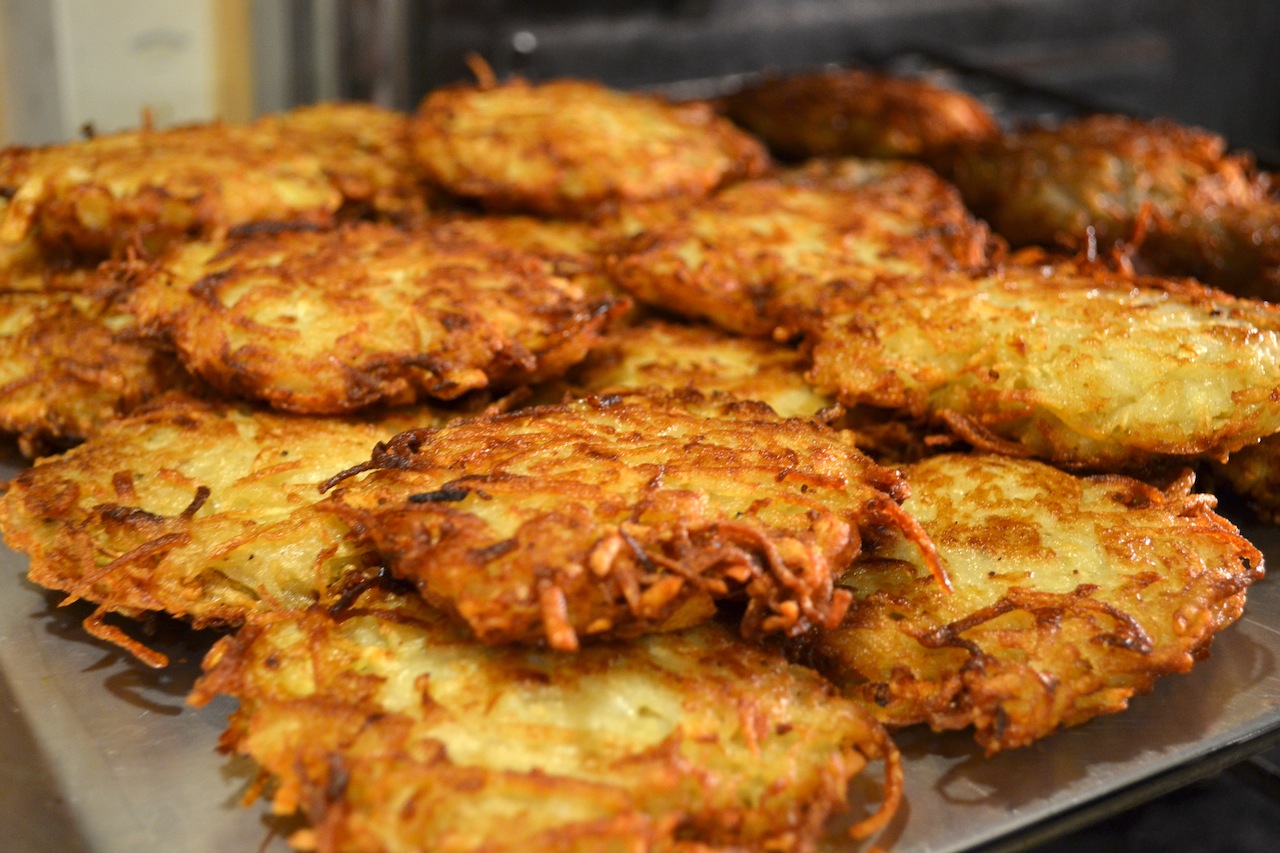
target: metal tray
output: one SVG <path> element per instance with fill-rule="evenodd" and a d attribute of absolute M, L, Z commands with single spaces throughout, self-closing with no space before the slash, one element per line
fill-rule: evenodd
<path fill-rule="evenodd" d="M 215 745 L 233 706 L 228 699 L 194 710 L 183 701 L 198 674 L 200 658 L 216 636 L 162 619 L 151 642 L 175 661 L 167 670 L 154 671 L 84 633 L 79 623 L 92 609 L 85 603 L 59 607 L 60 598 L 25 581 L 26 558 L 0 546 L 0 762 L 0 834 L 9 853 L 127 853 L 159 849 L 182 853 L 288 850 L 285 838 L 291 827 L 260 804 L 240 804 L 255 771 L 247 761 L 217 754 Z M 1152 694 L 1135 699 L 1127 712 L 1097 719 L 1028 747 L 985 759 L 967 734 L 907 730 L 896 737 L 905 755 L 906 803 L 878 843 L 898 853 L 933 853 L 1028 846 L 1218 770 L 1280 740 L 1280 583 L 1265 579 L 1251 590 L 1244 618 L 1217 637 L 1210 657 L 1188 675 L 1164 678 Z M 1246 529 L 1271 562 L 1280 563 L 1280 528 Z M 14 475 L 21 462 L 0 457 L 0 479 Z M 856 849 L 837 840 L 832 849 Z"/>

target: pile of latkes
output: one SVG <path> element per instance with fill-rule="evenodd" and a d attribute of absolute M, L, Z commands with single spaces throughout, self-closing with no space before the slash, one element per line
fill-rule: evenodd
<path fill-rule="evenodd" d="M 1244 608 L 1246 588 L 1263 575 L 1261 556 L 1194 486 L 1197 474 L 1238 490 L 1265 519 L 1280 511 L 1280 309 L 1262 298 L 1280 295 L 1280 219 L 1265 176 L 1202 131 L 1110 116 L 1002 132 L 976 100 L 929 84 L 852 71 L 763 80 L 717 102 L 676 103 L 575 80 L 481 82 L 431 92 L 412 116 L 357 103 L 316 105 L 246 124 L 138 130 L 0 153 L 0 426 L 33 461 L 0 498 L 0 530 L 39 584 L 97 605 L 84 628 L 161 668 L 131 619 L 158 612 L 222 629 L 189 700 L 238 699 L 222 747 L 256 761 L 275 810 L 307 820 L 291 843 L 324 851 L 813 850 L 836 821 L 868 838 L 894 819 L 903 768 L 889 733 L 901 727 L 970 728 L 987 753 L 1014 748 L 1124 706 L 1163 674 L 1185 672 Z M 872 764 L 880 783 L 849 783 Z"/>

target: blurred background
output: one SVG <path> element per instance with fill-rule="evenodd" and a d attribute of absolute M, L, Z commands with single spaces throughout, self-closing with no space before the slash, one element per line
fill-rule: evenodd
<path fill-rule="evenodd" d="M 137 126 L 143 106 L 162 124 L 214 118 L 238 120 L 316 100 L 352 98 L 411 108 L 429 88 L 467 76 L 463 58 L 471 50 L 483 54 L 499 75 L 516 72 L 537 79 L 566 75 L 589 76 L 620 87 L 683 86 L 689 95 L 744 73 L 858 63 L 894 66 L 922 61 L 981 70 L 1074 97 L 1101 108 L 1168 117 L 1218 130 L 1238 146 L 1269 153 L 1280 148 L 1280 65 L 1272 54 L 1280 33 L 1280 4 L 1271 0 L 46 0 L 0 0 L 0 139 L 31 144 L 73 138 L 88 124 L 101 131 Z"/>

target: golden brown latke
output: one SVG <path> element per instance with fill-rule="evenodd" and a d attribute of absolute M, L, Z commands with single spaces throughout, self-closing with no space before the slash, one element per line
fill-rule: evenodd
<path fill-rule="evenodd" d="M 1280 205 L 1272 197 L 1268 182 L 1254 171 L 1250 157 L 1228 154 L 1222 137 L 1167 121 L 1144 121 L 1113 115 L 1097 115 L 1047 128 L 1031 128 L 964 149 L 947 169 L 974 210 L 1015 245 L 1037 244 L 1085 251 L 1093 239 L 1103 251 L 1122 243 L 1137 244 L 1139 257 L 1156 270 L 1175 275 L 1189 275 L 1242 295 L 1280 299 Z"/>
<path fill-rule="evenodd" d="M 155 250 L 180 237 L 216 237 L 234 226 L 266 220 L 328 224 L 343 200 L 316 156 L 297 142 L 265 127 L 214 123 L 159 130 L 149 128 L 99 136 L 82 141 L 37 148 L 9 148 L 0 153 L 0 193 L 11 198 L 0 226 L 0 242 L 15 243 L 34 232 L 45 245 L 98 255 L 138 247 Z"/>
<path fill-rule="evenodd" d="M 0 290 L 0 433 L 16 434 L 20 451 L 29 458 L 81 440 L 98 427 L 167 390 L 192 386 L 175 353 L 143 337 L 133 314 L 121 305 L 110 275 L 91 270 L 58 272 L 46 269 L 29 277 L 24 283 L 41 289 Z"/>
<path fill-rule="evenodd" d="M 720 100 L 727 116 L 765 141 L 776 154 L 792 158 L 843 156 L 928 159 L 934 154 L 960 143 L 989 138 L 999 131 L 988 110 L 974 96 L 937 85 L 925 79 L 912 79 L 855 69 L 842 69 L 768 78 L 752 84 Z"/>
<path fill-rule="evenodd" d="M 691 391 L 670 395 L 657 392 L 608 395 L 477 419 L 438 430 L 411 430 L 376 448 L 370 461 L 337 476 L 334 509 L 373 545 L 395 575 L 414 581 L 428 601 L 462 618 L 483 642 L 547 642 L 556 649 L 576 649 L 581 636 L 626 637 L 705 621 L 718 598 L 746 598 L 743 634 L 794 633 L 840 620 L 845 601 L 833 592 L 833 579 L 859 550 L 862 532 L 889 525 L 917 535 L 913 522 L 898 510 L 900 480 L 895 472 L 875 465 L 855 449 L 849 436 L 804 419 L 783 420 L 764 404 L 713 398 Z"/>
<path fill-rule="evenodd" d="M 602 257 L 604 250 L 598 230 L 592 223 L 579 220 L 550 219 L 520 215 L 499 215 L 469 216 L 459 215 L 429 222 L 433 235 L 441 239 L 479 243 L 538 256 L 549 264 L 549 271 L 580 286 L 588 296 L 622 296 L 623 292 L 604 274 Z"/>
<path fill-rule="evenodd" d="M 324 231 L 265 231 L 214 242 L 187 243 L 173 248 L 143 278 L 133 298 L 141 322 L 170 336 L 188 370 L 229 394 L 264 400 L 275 408 L 302 413 L 342 413 L 379 403 L 402 404 L 423 398 L 452 399 L 477 388 L 504 388 L 557 376 L 584 356 L 618 304 L 607 299 L 587 300 L 576 286 L 546 272 L 540 259 L 487 246 L 438 239 L 429 231 L 407 232 L 391 226 L 365 223 Z"/>
<path fill-rule="evenodd" d="M 626 208 L 603 226 L 619 238 L 608 268 L 619 284 L 643 302 L 689 317 L 704 319 L 730 331 L 762 337 L 794 324 L 796 316 L 808 313 L 824 292 L 838 287 L 861 287 L 884 274 L 920 275 L 952 268 L 982 267 L 987 261 L 988 232 L 967 213 L 955 191 L 925 167 L 910 163 L 850 162 L 819 164 L 776 177 L 737 183 L 702 201 L 676 200 Z"/>
<path fill-rule="evenodd" d="M 403 219 L 421 215 L 426 212 L 428 194 L 423 176 L 410 150 L 408 114 L 366 103 L 339 102 L 300 107 L 284 113 L 263 118 L 259 124 L 302 146 L 319 160 L 325 172 L 344 198 L 344 211 L 349 215 L 373 214 Z"/>
<path fill-rule="evenodd" d="M 1033 455 L 1070 467 L 1116 471 L 1200 456 L 1223 456 L 1280 429 L 1280 307 L 1238 298 L 1189 282 L 1129 276 L 1095 267 L 1061 263 L 1056 265 L 1010 265 L 987 276 L 939 275 L 924 280 L 884 279 L 849 301 L 830 300 L 822 307 L 826 316 L 813 335 L 811 382 L 847 405 L 872 404 L 932 419 L 978 447 L 1019 455 Z"/>
<path fill-rule="evenodd" d="M 253 758 L 273 784 L 276 813 L 302 812 L 314 826 L 293 843 L 321 851 L 587 851 L 814 850 L 829 815 L 847 808 L 849 781 L 873 761 L 884 760 L 887 778 L 880 810 L 857 827 L 865 834 L 888 822 L 899 801 L 900 769 L 897 751 L 872 718 L 812 673 L 772 653 L 748 646 L 716 622 L 687 631 L 586 648 L 572 656 L 477 644 L 417 599 L 370 590 L 336 618 L 319 610 L 222 639 L 209 655 L 191 701 L 199 705 L 225 693 L 240 700 L 221 748 Z"/>
<path fill-rule="evenodd" d="M 378 571 L 335 515 L 312 509 L 322 496 L 317 485 L 335 472 L 366 458 L 376 442 L 409 427 L 442 424 L 444 415 L 427 407 L 396 411 L 367 420 L 299 417 L 254 410 L 243 404 L 218 403 L 172 394 L 100 428 L 84 444 L 19 473 L 0 502 L 0 529 L 8 546 L 30 557 L 29 577 L 38 584 L 100 605 L 84 626 L 90 633 L 123 645 L 154 666 L 165 661 L 102 620 L 108 612 L 137 616 L 149 611 L 165 611 L 199 625 L 251 622 L 279 612 L 336 603 L 350 588 Z"/>
<path fill-rule="evenodd" d="M 1263 576 L 1262 555 L 1214 510 L 1212 496 L 1191 493 L 1189 475 L 1165 491 L 1120 476 L 1076 477 L 1039 462 L 995 456 L 946 454 L 906 468 L 913 495 L 903 505 L 931 535 L 954 586 L 953 595 L 942 595 L 910 544 L 903 542 L 860 557 L 843 582 L 856 598 L 842 626 L 816 638 L 811 654 L 821 669 L 885 723 L 895 727 L 924 722 L 937 730 L 971 727 L 988 753 L 1020 746 L 1098 715 L 1124 710 L 1131 696 L 1147 692 L 1159 676 L 1186 671 L 1207 653 L 1212 637 L 1242 614 L 1246 587 Z"/>
<path fill-rule="evenodd" d="M 947 434 L 907 419 L 895 411 L 863 406 L 846 409 L 829 396 L 820 394 L 803 377 L 810 364 L 798 351 L 763 339 L 737 336 L 703 325 L 686 325 L 650 318 L 610 330 L 583 362 L 571 370 L 567 382 L 555 383 L 537 390 L 533 399 L 555 403 L 569 396 L 654 387 L 671 390 L 690 389 L 764 402 L 783 417 L 814 417 L 833 426 L 852 430 L 856 447 L 877 462 L 893 466 L 917 460 L 956 442 Z"/>
<path fill-rule="evenodd" d="M 579 393 L 599 393 L 613 390 L 655 387 L 671 390 L 694 389 L 706 394 L 725 393 L 738 398 L 764 402 L 782 417 L 811 417 L 834 406 L 834 399 L 816 393 L 803 376 L 808 364 L 797 351 L 765 340 L 734 336 L 707 326 L 678 324 L 652 319 L 610 331 L 595 350 L 569 374 L 570 384 Z"/>
<path fill-rule="evenodd" d="M 501 84 L 444 88 L 426 95 L 413 122 L 413 149 L 423 170 L 448 190 L 497 210 L 524 210 L 553 216 L 586 217 L 605 204 L 707 193 L 726 180 L 761 173 L 769 161 L 762 145 L 704 104 L 673 104 L 652 96 L 617 91 L 583 80 L 561 80 L 538 84 L 514 80 Z"/>

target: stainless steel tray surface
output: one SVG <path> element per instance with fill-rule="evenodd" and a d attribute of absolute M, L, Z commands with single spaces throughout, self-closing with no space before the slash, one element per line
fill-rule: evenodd
<path fill-rule="evenodd" d="M 93 609 L 84 603 L 59 607 L 60 598 L 25 581 L 26 558 L 0 547 L 0 820 L 0 837 L 8 853 L 134 853 L 151 850 L 197 853 L 286 850 L 288 826 L 258 803 L 247 808 L 240 803 L 255 772 L 248 762 L 216 753 L 216 743 L 233 705 L 226 699 L 196 710 L 183 701 L 199 672 L 200 659 L 216 635 L 160 619 L 151 642 L 175 662 L 158 672 L 84 633 L 79 622 Z M 896 738 L 905 755 L 906 803 L 878 843 L 897 853 L 941 853 L 995 846 L 1023 846 L 1203 775 L 1270 745 L 1280 734 L 1280 581 L 1264 579 L 1251 590 L 1244 618 L 1216 638 L 1211 657 L 1185 676 L 1168 676 L 1124 713 L 1097 719 L 1028 747 L 985 759 L 966 732 L 902 731 Z M 1280 565 L 1280 528 L 1245 529 L 1273 565 Z M 14 475 L 20 462 L 0 459 L 0 479 Z M 837 849 L 859 849 L 851 844 L 835 843 Z"/>

